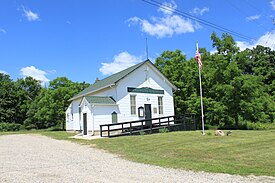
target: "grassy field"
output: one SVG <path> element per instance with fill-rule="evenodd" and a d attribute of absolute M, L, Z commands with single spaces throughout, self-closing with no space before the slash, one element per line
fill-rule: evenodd
<path fill-rule="evenodd" d="M 262 175 L 275 176 L 275 130 L 271 131 L 233 131 L 232 136 L 219 137 L 215 137 L 212 131 L 212 135 L 202 136 L 199 131 L 185 132 L 176 132 L 139 136 L 133 136 L 114 138 L 107 138 L 91 140 L 83 140 L 69 139 L 72 141 L 85 144 L 90 144 L 98 148 L 106 150 L 113 153 L 118 154 L 125 158 L 133 161 L 173 168 L 201 171 L 225 173 L 233 174 L 246 175 L 252 174 L 257 175 Z M 59 132 L 39 131 L 38 133 L 62 140 L 66 139 L 74 134 L 63 132 Z"/>

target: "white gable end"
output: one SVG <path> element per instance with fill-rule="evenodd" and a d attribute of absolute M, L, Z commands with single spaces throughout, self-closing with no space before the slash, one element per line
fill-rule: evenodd
<path fill-rule="evenodd" d="M 125 121 L 138 120 L 140 119 L 137 114 L 135 115 L 131 115 L 130 106 L 130 96 L 132 95 L 136 96 L 136 107 L 144 107 L 145 104 L 151 104 L 152 113 L 152 117 L 154 118 L 163 116 L 167 116 L 174 115 L 174 109 L 173 94 L 172 89 L 168 82 L 167 82 L 165 77 L 161 77 L 157 72 L 156 73 L 154 68 L 148 64 L 144 64 L 129 75 L 120 81 L 117 85 L 117 102 L 121 111 L 121 121 Z M 127 87 L 142 88 L 149 88 L 159 90 L 163 90 L 164 94 L 140 93 L 128 92 Z M 163 97 L 163 110 L 164 108 L 163 114 L 159 114 L 158 105 L 158 97 Z"/>

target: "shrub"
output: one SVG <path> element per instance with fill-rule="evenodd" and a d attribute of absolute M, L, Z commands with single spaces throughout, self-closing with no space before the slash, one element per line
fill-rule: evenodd
<path fill-rule="evenodd" d="M 250 122 L 245 122 L 245 127 L 246 125 L 247 130 L 266 130 L 275 129 L 275 123 L 258 123 L 260 122 L 256 123 Z"/>
<path fill-rule="evenodd" d="M 205 130 L 217 130 L 218 128 L 218 126 L 216 125 L 205 124 Z"/>
<path fill-rule="evenodd" d="M 230 126 L 224 126 L 220 125 L 218 128 L 218 129 L 223 130 L 233 130 L 237 129 L 242 130 L 268 130 L 275 129 L 275 123 L 264 123 L 256 122 L 242 121 L 241 123 L 240 121 L 238 128 L 235 128 L 237 127 L 232 125 Z"/>
<path fill-rule="evenodd" d="M 64 131 L 61 127 L 57 126 L 54 126 L 47 129 L 49 131 Z"/>
<path fill-rule="evenodd" d="M 19 131 L 21 127 L 21 125 L 16 123 L 7 123 L 4 122 L 0 123 L 0 130 L 1 132 L 14 131 Z"/>
<path fill-rule="evenodd" d="M 170 131 L 166 128 L 161 128 L 160 130 L 159 128 L 159 133 L 168 133 Z"/>
<path fill-rule="evenodd" d="M 140 131 L 139 134 L 140 135 L 144 135 L 147 134 L 143 131 Z"/>
<path fill-rule="evenodd" d="M 275 129 L 275 123 L 261 123 L 259 122 L 255 123 L 247 121 L 243 121 L 245 122 L 241 122 L 239 126 L 239 129 L 242 130 L 270 130 Z"/>
<path fill-rule="evenodd" d="M 237 130 L 236 126 L 232 125 L 219 125 L 217 129 L 220 130 Z M 239 129 L 243 130 L 247 130 L 245 129 L 241 129 L 239 124 Z"/>

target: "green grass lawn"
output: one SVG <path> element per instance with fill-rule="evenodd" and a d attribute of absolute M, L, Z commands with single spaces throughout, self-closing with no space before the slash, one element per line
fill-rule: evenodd
<path fill-rule="evenodd" d="M 91 140 L 83 140 L 69 139 L 73 141 L 86 144 L 90 144 L 98 148 L 106 150 L 113 153 L 118 154 L 125 158 L 133 161 L 156 165 L 181 169 L 201 171 L 227 173 L 232 174 L 247 175 L 251 174 L 258 175 L 262 175 L 275 176 L 275 130 L 270 131 L 233 131 L 232 136 L 216 137 L 214 135 L 214 130 L 210 136 L 202 136 L 199 131 L 185 132 L 176 132 L 139 136 L 132 136 L 113 138 L 107 138 Z M 74 134 L 63 132 L 59 132 L 39 131 L 38 133 L 59 139 L 66 139 Z"/>
<path fill-rule="evenodd" d="M 110 139 L 99 139 L 93 141 L 97 147 L 107 150 L 113 153 L 119 154 L 126 158 L 134 161 L 168 167 L 193 170 L 234 174 L 245 175 L 251 174 L 258 175 L 266 175 L 275 176 L 275 131 L 234 131 L 232 136 L 219 137 L 211 136 L 202 136 L 199 131 L 191 132 L 178 132 L 140 136 L 114 138 Z"/>

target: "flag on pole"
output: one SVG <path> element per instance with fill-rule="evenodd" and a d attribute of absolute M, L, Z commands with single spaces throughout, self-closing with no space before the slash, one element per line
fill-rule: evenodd
<path fill-rule="evenodd" d="M 196 45 L 196 52 L 195 57 L 199 67 L 198 72 L 199 72 L 199 76 L 200 92 L 201 105 L 201 109 L 202 125 L 202 134 L 205 135 L 204 126 L 204 119 L 203 104 L 202 88 L 201 75 L 200 69 L 201 70 L 202 68 L 202 61 L 198 48 L 198 42 Z"/>
<path fill-rule="evenodd" d="M 202 67 L 202 61 L 201 56 L 199 52 L 198 46 L 198 42 L 196 45 L 196 52 L 195 57 L 201 71 Z"/>

